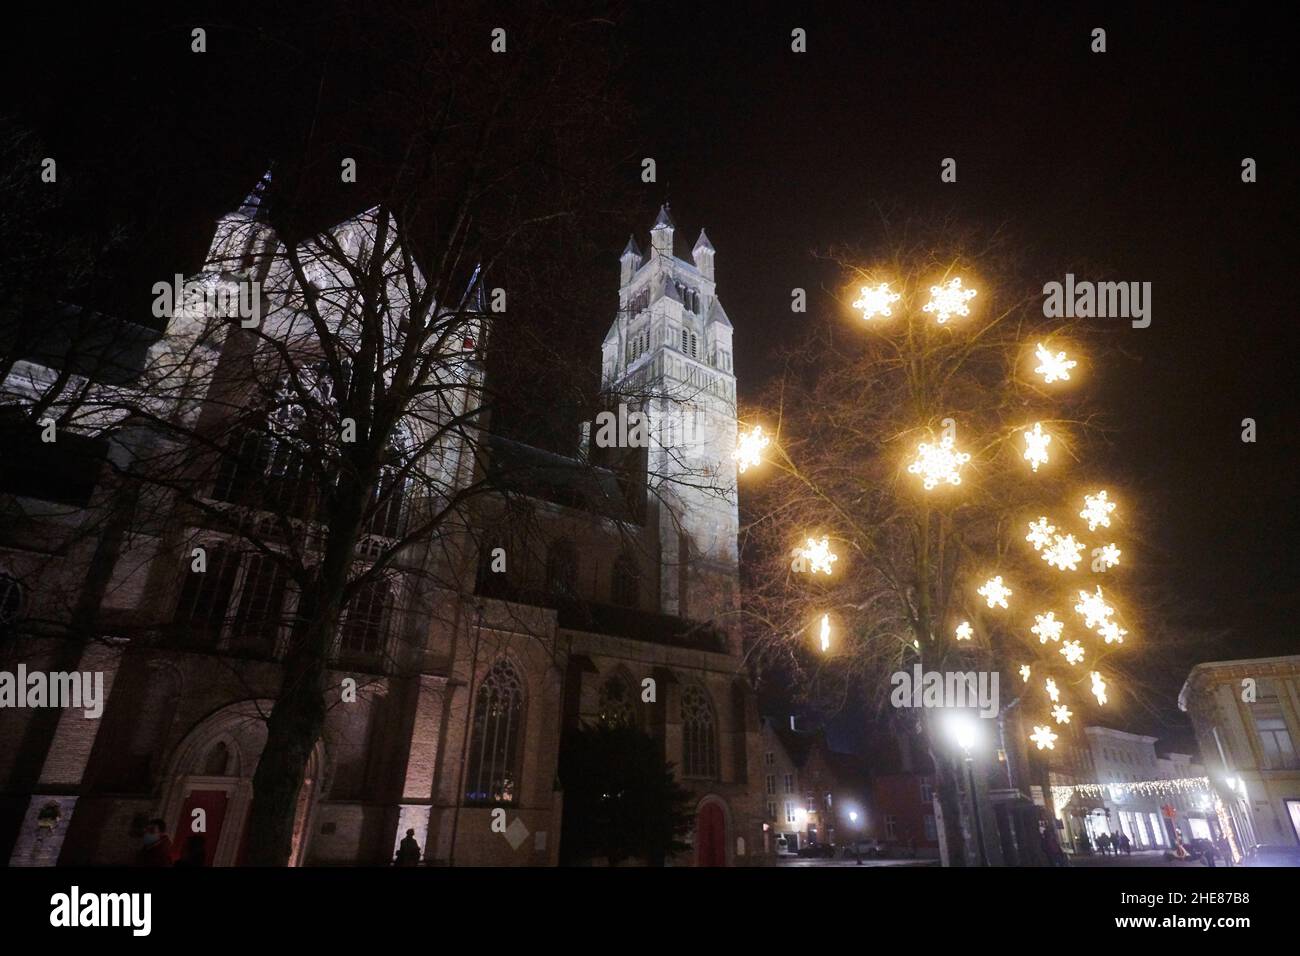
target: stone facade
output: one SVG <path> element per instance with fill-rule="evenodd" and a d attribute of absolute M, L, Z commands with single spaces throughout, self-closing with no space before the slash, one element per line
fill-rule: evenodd
<path fill-rule="evenodd" d="M 696 803 L 692 850 L 668 862 L 677 865 L 744 863 L 763 845 L 758 714 L 728 617 L 738 598 L 735 468 L 730 456 L 736 431 L 730 324 L 717 299 L 712 247 L 702 232 L 690 260 L 673 256 L 671 219 L 662 211 L 644 261 L 632 242 L 623 257 L 619 313 L 604 344 L 605 387 L 648 413 L 654 438 L 640 463 L 643 486 L 617 508 L 584 506 L 587 483 L 613 482 L 612 472 L 485 435 L 480 456 L 444 448 L 452 482 L 505 458 L 543 463 L 574 484 L 563 496 L 524 487 L 512 501 L 530 512 L 525 536 L 502 501 L 483 504 L 470 525 L 429 546 L 418 561 L 439 566 L 436 584 L 402 584 L 383 621 L 384 653 L 350 658 L 341 645 L 328 680 L 356 691 L 330 707 L 323 736 L 310 758 L 295 830 L 293 863 L 310 865 L 385 864 L 411 828 L 427 864 L 554 865 L 559 859 L 563 797 L 556 779 L 562 730 L 618 708 L 656 739 Z M 206 644 L 168 639 L 118 638 L 148 631 L 143 622 L 169 622 L 184 597 L 183 570 L 195 531 L 165 498 L 136 505 L 130 525 L 80 535 L 117 492 L 104 468 L 93 493 L 70 510 L 49 508 L 31 488 L 9 494 L 9 504 L 33 519 L 0 541 L 0 572 L 24 583 L 18 625 L 40 607 L 89 610 L 95 641 L 15 628 L 0 650 L 0 669 L 91 670 L 105 673 L 106 708 L 98 720 L 70 711 L 0 709 L 0 847 L 13 865 L 130 863 L 147 819 L 161 816 L 172 834 L 183 833 L 199 809 L 207 820 L 206 858 L 214 865 L 237 865 L 244 852 L 253 776 L 266 735 L 264 721 L 282 680 L 283 634 L 253 652 L 225 625 Z M 256 228 L 252 246 L 230 252 L 232 228 L 255 220 L 254 201 L 219 223 L 212 254 L 222 259 L 277 240 Z M 254 587 L 255 568 L 243 559 L 222 596 L 233 611 Z M 195 319 L 178 316 L 151 348 L 179 350 Z M 336 230 L 341 243 L 365 244 L 365 229 L 346 222 Z M 500 761 L 486 755 L 491 734 L 511 735 Z M 293 324 L 287 295 L 267 319 Z M 564 601 L 538 597 L 563 577 Z M 493 567 L 496 544 L 509 556 L 508 570 Z M 115 454 L 141 439 L 120 432 Z M 199 395 L 187 414 L 202 414 L 207 398 Z M 67 530 L 68 548 L 53 547 L 59 529 Z M 194 360 L 218 362 L 220 348 Z M 505 810 L 506 833 L 492 823 Z"/>

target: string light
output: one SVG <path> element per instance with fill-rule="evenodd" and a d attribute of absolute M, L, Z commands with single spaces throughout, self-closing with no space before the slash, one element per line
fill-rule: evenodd
<path fill-rule="evenodd" d="M 1058 702 L 1060 693 L 1056 682 L 1050 677 L 1045 680 L 1045 688 L 1048 695 L 1054 704 Z"/>
<path fill-rule="evenodd" d="M 1035 423 L 1032 429 L 1022 432 L 1026 446 L 1022 456 L 1026 460 L 1030 462 L 1032 471 L 1036 473 L 1040 465 L 1048 462 L 1047 446 L 1052 442 L 1052 436 L 1042 430 L 1041 423 Z"/>
<path fill-rule="evenodd" d="M 970 460 L 970 454 L 956 451 L 954 440 L 951 436 L 945 435 L 936 446 L 926 443 L 919 443 L 916 459 L 908 466 L 908 473 L 922 475 L 924 488 L 930 491 L 942 481 L 955 486 L 961 484 L 960 468 Z"/>
<path fill-rule="evenodd" d="M 1084 659 L 1085 653 L 1080 643 L 1072 640 L 1073 641 L 1065 641 L 1062 645 L 1059 652 L 1066 657 L 1067 661 L 1073 666 Z"/>
<path fill-rule="evenodd" d="M 989 608 L 999 606 L 1005 610 L 1008 606 L 1006 600 L 1013 592 L 1003 584 L 1002 576 L 998 575 L 985 582 L 986 583 L 976 590 L 978 594 L 985 598 Z"/>
<path fill-rule="evenodd" d="M 969 621 L 963 621 L 955 628 L 955 637 L 957 641 L 971 640 L 973 636 L 973 628 Z"/>
<path fill-rule="evenodd" d="M 1102 489 L 1095 495 L 1085 495 L 1085 507 L 1078 515 L 1087 521 L 1089 531 L 1095 531 L 1098 526 L 1110 527 L 1110 514 L 1116 509 L 1116 504 L 1108 500 L 1108 492 Z"/>
<path fill-rule="evenodd" d="M 1038 521 L 1029 523 L 1029 533 L 1025 539 L 1037 551 L 1041 550 L 1051 539 L 1051 537 L 1056 530 L 1055 526 L 1051 525 L 1045 516 L 1041 516 Z"/>
<path fill-rule="evenodd" d="M 1029 679 L 1031 671 L 1029 664 L 1020 665 L 1019 673 L 1023 681 L 1027 683 Z"/>
<path fill-rule="evenodd" d="M 1068 724 L 1072 716 L 1072 712 L 1064 705 L 1055 705 L 1052 709 L 1053 717 L 1058 724 Z"/>
<path fill-rule="evenodd" d="M 1040 365 L 1033 371 L 1043 376 L 1045 384 L 1050 384 L 1058 380 L 1070 380 L 1069 370 L 1077 366 L 1077 361 L 1068 360 L 1065 352 L 1059 351 L 1054 355 L 1038 342 L 1035 353 Z"/>
<path fill-rule="evenodd" d="M 740 436 L 737 447 L 732 454 L 732 458 L 738 462 L 738 471 L 743 474 L 750 467 L 757 466 L 761 461 L 761 452 L 770 445 L 770 439 L 763 431 L 761 424 L 748 433 Z"/>
<path fill-rule="evenodd" d="M 1080 603 L 1076 604 L 1074 610 L 1085 617 L 1085 627 L 1092 629 L 1108 623 L 1111 616 L 1115 613 L 1115 609 L 1106 603 L 1101 587 L 1097 586 L 1094 594 L 1079 590 Z"/>
<path fill-rule="evenodd" d="M 1107 621 L 1098 628 L 1098 632 L 1105 640 L 1106 644 L 1115 643 L 1123 643 L 1123 637 L 1127 635 L 1128 631 L 1113 621 Z"/>
<path fill-rule="evenodd" d="M 792 567 L 796 572 L 805 570 L 813 574 L 820 572 L 828 575 L 832 573 L 832 567 L 838 556 L 831 552 L 828 538 L 824 535 L 820 542 L 809 536 L 805 547 L 798 547 L 794 549 L 795 560 Z"/>
<path fill-rule="evenodd" d="M 901 298 L 901 294 L 891 292 L 888 283 L 882 282 L 877 287 L 861 286 L 859 299 L 851 304 L 853 308 L 862 310 L 862 316 L 863 320 L 869 320 L 878 315 L 889 318 L 892 314 L 890 306 Z"/>
<path fill-rule="evenodd" d="M 930 287 L 931 299 L 923 308 L 924 312 L 935 313 L 939 324 L 944 324 L 953 315 L 966 316 L 970 314 L 966 303 L 978 294 L 976 290 L 962 287 L 962 280 L 956 276 L 944 285 Z"/>
<path fill-rule="evenodd" d="M 1082 542 L 1077 541 L 1071 533 L 1064 536 L 1054 535 L 1052 545 L 1044 550 L 1041 555 L 1043 560 L 1060 570 L 1076 570 L 1081 559 L 1084 546 Z"/>
<path fill-rule="evenodd" d="M 1120 563 L 1119 559 L 1122 552 L 1116 545 L 1112 543 L 1102 547 L 1099 557 L 1107 569 L 1115 567 Z"/>
<path fill-rule="evenodd" d="M 1116 799 L 1129 795 L 1154 796 L 1170 796 L 1201 793 L 1210 794 L 1209 778 L 1203 776 L 1142 781 L 1119 782 L 1103 784 L 1091 783 L 1052 786 L 1053 802 L 1059 810 L 1076 794 L 1095 799 L 1111 798 Z"/>
<path fill-rule="evenodd" d="M 1030 735 L 1030 739 L 1036 743 L 1039 750 L 1048 749 L 1054 749 L 1054 742 L 1059 736 L 1053 732 L 1049 726 L 1034 726 L 1034 733 Z"/>
<path fill-rule="evenodd" d="M 1053 611 L 1049 611 L 1044 614 L 1035 615 L 1035 624 L 1030 631 L 1040 638 L 1040 644 L 1044 644 L 1049 640 L 1056 642 L 1060 640 L 1063 632 L 1064 622 L 1056 620 Z"/>
<path fill-rule="evenodd" d="M 820 639 L 821 649 L 824 653 L 829 650 L 830 640 L 830 626 L 828 614 L 823 614 L 820 625 Z"/>

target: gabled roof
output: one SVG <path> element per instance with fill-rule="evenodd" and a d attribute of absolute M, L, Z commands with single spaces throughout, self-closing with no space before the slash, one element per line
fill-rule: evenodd
<path fill-rule="evenodd" d="M 702 250 L 710 252 L 717 252 L 708 238 L 704 229 L 702 228 L 698 238 L 693 248 L 693 252 Z"/>
<path fill-rule="evenodd" d="M 706 324 L 718 323 L 728 328 L 733 327 L 719 299 L 715 296 L 712 301 L 706 321 Z"/>
<path fill-rule="evenodd" d="M 669 205 L 666 203 L 661 206 L 656 220 L 652 229 L 664 226 L 675 229 L 676 227 L 669 211 Z"/>
<path fill-rule="evenodd" d="M 642 254 L 635 240 L 634 236 L 630 235 L 628 242 L 620 256 L 620 259 L 625 258 L 632 255 L 641 260 Z"/>

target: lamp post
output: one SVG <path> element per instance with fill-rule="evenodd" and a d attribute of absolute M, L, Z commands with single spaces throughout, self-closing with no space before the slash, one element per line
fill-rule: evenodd
<path fill-rule="evenodd" d="M 956 714 L 951 718 L 950 729 L 956 742 L 963 752 L 974 820 L 979 854 L 980 865 L 987 867 L 988 862 L 984 839 L 973 770 L 973 762 L 972 749 L 977 740 L 977 729 L 974 718 L 966 714 Z"/>

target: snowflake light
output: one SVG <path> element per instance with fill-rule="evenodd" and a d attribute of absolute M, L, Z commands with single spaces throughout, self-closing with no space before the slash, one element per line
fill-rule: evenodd
<path fill-rule="evenodd" d="M 923 476 L 923 485 L 926 490 L 931 490 L 942 481 L 955 486 L 961 483 L 960 468 L 971 459 L 969 454 L 956 451 L 952 436 L 944 436 L 938 444 L 919 443 L 916 459 L 908 467 L 907 472 Z"/>
<path fill-rule="evenodd" d="M 1064 536 L 1055 535 L 1051 546 L 1043 551 L 1041 556 L 1047 563 L 1061 570 L 1076 570 L 1082 554 L 1083 544 L 1075 539 L 1072 534 Z"/>
<path fill-rule="evenodd" d="M 1034 424 L 1033 428 L 1022 433 L 1026 444 L 1022 457 L 1030 462 L 1032 471 L 1036 473 L 1040 465 L 1046 463 L 1049 459 L 1046 448 L 1052 442 L 1052 436 L 1042 430 L 1041 422 Z"/>
<path fill-rule="evenodd" d="M 1101 550 L 1100 558 L 1106 568 L 1112 568 L 1116 566 L 1120 563 L 1119 559 L 1122 552 L 1114 543 L 1103 546 Z"/>
<path fill-rule="evenodd" d="M 989 608 L 999 606 L 1005 610 L 1008 606 L 1006 600 L 1013 592 L 1003 584 L 1003 578 L 999 575 L 989 580 L 976 591 L 979 595 L 985 598 Z"/>
<path fill-rule="evenodd" d="M 1031 544 L 1036 551 L 1040 550 L 1050 541 L 1051 537 L 1056 530 L 1055 526 L 1051 525 L 1045 516 L 1040 516 L 1039 521 L 1029 523 L 1029 534 L 1024 539 Z"/>
<path fill-rule="evenodd" d="M 1078 362 L 1067 359 L 1065 352 L 1059 351 L 1054 355 L 1040 343 L 1036 345 L 1035 355 L 1040 363 L 1034 371 L 1043 377 L 1045 383 L 1050 384 L 1058 380 L 1070 380 L 1069 369 L 1076 367 Z"/>
<path fill-rule="evenodd" d="M 1059 702 L 1059 690 L 1053 678 L 1047 678 L 1045 685 L 1046 692 L 1050 698 L 1054 703 Z"/>
<path fill-rule="evenodd" d="M 1054 749 L 1054 743 L 1058 736 L 1051 730 L 1050 726 L 1034 726 L 1034 732 L 1029 738 L 1036 743 L 1039 750 L 1048 749 Z"/>
<path fill-rule="evenodd" d="M 1038 636 L 1040 640 L 1040 644 L 1044 644 L 1049 640 L 1056 642 L 1060 640 L 1063 630 L 1064 622 L 1055 620 L 1054 611 L 1049 611 L 1045 614 L 1035 615 L 1036 624 L 1031 628 L 1031 632 Z"/>
<path fill-rule="evenodd" d="M 1106 693 L 1106 684 L 1099 672 L 1091 672 L 1092 692 L 1100 705 L 1105 705 L 1108 699 Z"/>
<path fill-rule="evenodd" d="M 732 458 L 738 462 L 738 471 L 743 474 L 749 467 L 757 466 L 761 461 L 761 452 L 770 445 L 770 438 L 765 435 L 761 426 L 755 426 L 753 430 L 739 437 L 737 447 L 732 454 Z"/>
<path fill-rule="evenodd" d="M 860 290 L 860 295 L 858 300 L 852 303 L 853 308 L 862 310 L 862 316 L 863 320 L 869 320 L 878 315 L 890 317 L 892 313 L 890 306 L 901 298 L 901 294 L 891 292 L 888 283 L 883 282 L 875 287 L 863 286 Z"/>
<path fill-rule="evenodd" d="M 1078 515 L 1087 521 L 1089 531 L 1094 531 L 1099 526 L 1110 527 L 1110 513 L 1115 510 L 1116 504 L 1108 500 L 1108 495 L 1105 490 L 1101 490 L 1095 495 L 1085 495 L 1085 508 Z"/>
<path fill-rule="evenodd" d="M 963 621 L 955 628 L 955 639 L 959 641 L 967 640 L 971 640 L 973 636 L 973 628 L 969 621 Z"/>
<path fill-rule="evenodd" d="M 1055 705 L 1052 709 L 1054 719 L 1059 724 L 1068 724 L 1073 713 L 1064 705 Z"/>
<path fill-rule="evenodd" d="M 1098 632 L 1105 640 L 1106 644 L 1115 643 L 1123 643 L 1123 638 L 1128 634 L 1127 630 L 1122 627 L 1115 622 L 1111 621 L 1106 621 L 1098 628 Z"/>
<path fill-rule="evenodd" d="M 824 536 L 819 542 L 809 536 L 805 547 L 794 549 L 795 561 L 793 565 L 794 570 L 799 571 L 805 570 L 813 574 L 820 572 L 828 575 L 832 573 L 832 565 L 839 559 L 830 549 L 828 538 Z"/>
<path fill-rule="evenodd" d="M 1084 615 L 1086 628 L 1093 629 L 1109 622 L 1109 618 L 1115 613 L 1115 609 L 1106 603 L 1101 587 L 1097 586 L 1093 594 L 1083 591 L 1078 592 L 1080 601 L 1074 608 L 1077 613 Z"/>
<path fill-rule="evenodd" d="M 945 284 L 930 287 L 931 299 L 923 308 L 924 312 L 936 314 L 938 324 L 944 324 L 953 315 L 965 316 L 970 313 L 966 303 L 978 294 L 976 290 L 962 287 L 962 279 L 955 277 Z"/>
<path fill-rule="evenodd" d="M 824 653 L 829 649 L 830 643 L 830 626 L 828 614 L 824 614 L 821 620 L 820 627 L 820 639 L 821 649 Z"/>
<path fill-rule="evenodd" d="M 1029 679 L 1031 671 L 1030 666 L 1026 664 L 1027 665 L 1021 665 L 1019 669 L 1019 673 L 1023 681 L 1027 683 Z"/>
<path fill-rule="evenodd" d="M 1079 663 L 1084 658 L 1085 654 L 1084 650 L 1079 642 L 1073 641 L 1065 641 L 1060 649 L 1060 653 L 1065 656 L 1068 662 L 1072 665 Z"/>

